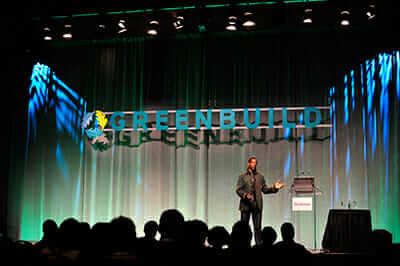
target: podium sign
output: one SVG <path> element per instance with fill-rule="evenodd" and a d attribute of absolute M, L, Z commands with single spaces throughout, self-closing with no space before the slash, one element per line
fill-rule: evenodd
<path fill-rule="evenodd" d="M 313 202 L 312 197 L 293 197 L 292 200 L 292 210 L 295 211 L 312 211 L 313 209 Z"/>

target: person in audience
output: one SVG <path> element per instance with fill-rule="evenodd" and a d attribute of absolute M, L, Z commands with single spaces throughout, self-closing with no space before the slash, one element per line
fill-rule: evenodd
<path fill-rule="evenodd" d="M 83 264 L 91 265 L 102 264 L 102 259 L 106 256 L 111 256 L 114 250 L 113 244 L 114 238 L 113 233 L 113 229 L 111 223 L 107 222 L 99 222 L 94 224 L 90 230 L 88 236 L 86 247 L 83 249 L 80 257 Z"/>
<path fill-rule="evenodd" d="M 159 231 L 161 236 L 160 239 L 160 244 L 165 243 L 176 243 L 181 241 L 183 236 L 184 217 L 183 216 L 178 210 L 173 209 L 169 209 L 169 210 L 164 211 L 161 215 L 159 223 Z"/>
<path fill-rule="evenodd" d="M 145 236 L 141 238 L 138 238 L 137 245 L 138 255 L 142 257 L 152 256 L 150 255 L 154 252 L 154 248 L 156 247 L 157 243 L 156 235 L 158 231 L 158 224 L 156 221 L 152 220 L 150 221 L 149 221 L 145 224 L 144 229 Z"/>
<path fill-rule="evenodd" d="M 277 234 L 275 230 L 270 226 L 265 226 L 267 227 L 264 227 L 261 234 L 262 238 L 262 243 L 259 245 L 255 245 L 254 248 L 256 248 L 269 249 L 273 247 L 273 245 L 277 238 Z"/>
<path fill-rule="evenodd" d="M 277 238 L 277 234 L 275 230 L 270 226 L 267 226 L 263 228 L 261 236 L 262 236 L 262 242 L 260 245 L 256 245 L 253 247 L 254 253 L 256 257 L 268 257 L 268 263 L 272 265 L 277 264 L 279 264 L 279 260 L 276 259 L 277 250 L 273 245 Z"/>
<path fill-rule="evenodd" d="M 56 249 L 58 244 L 57 242 L 58 234 L 58 226 L 54 220 L 48 219 L 42 224 L 42 228 L 43 236 L 41 240 L 35 244 L 35 246 L 39 251 L 41 255 L 51 255 L 57 253 Z"/>
<path fill-rule="evenodd" d="M 184 264 L 184 254 L 182 254 L 183 244 L 184 217 L 178 210 L 174 209 L 168 209 L 161 214 L 159 221 L 159 232 L 161 236 L 155 247 L 155 253 L 150 257 L 148 257 L 149 261 L 146 261 L 146 264 L 169 265 Z"/>
<path fill-rule="evenodd" d="M 184 225 L 184 239 L 183 237 L 184 245 L 185 247 L 198 248 L 204 248 L 205 246 L 205 241 L 207 237 L 208 233 L 208 228 L 207 224 L 199 220 L 192 220 L 190 221 L 186 221 Z"/>
<path fill-rule="evenodd" d="M 122 254 L 129 254 L 135 253 L 136 243 L 136 227 L 134 223 L 129 217 L 120 216 L 111 221 L 111 225 L 113 233 L 113 238 L 112 242 L 113 252 L 115 255 Z"/>
<path fill-rule="evenodd" d="M 296 261 L 301 264 L 306 263 L 311 263 L 311 253 L 301 244 L 295 242 L 294 239 L 295 233 L 294 226 L 290 223 L 286 222 L 281 225 L 281 233 L 282 241 L 278 242 L 274 246 L 277 250 L 277 251 L 280 256 L 289 256 L 289 258 Z"/>
<path fill-rule="evenodd" d="M 80 241 L 79 245 L 82 252 L 83 249 L 87 249 L 89 244 L 90 230 L 90 225 L 86 222 L 80 222 L 78 227 L 79 229 L 79 233 Z"/>
<path fill-rule="evenodd" d="M 232 228 L 231 236 L 231 240 L 230 247 L 233 249 L 239 249 L 237 248 L 244 249 L 251 248 L 252 232 L 249 225 L 246 221 L 237 221 Z"/>
<path fill-rule="evenodd" d="M 80 243 L 81 239 L 80 238 L 79 229 L 80 223 L 74 218 L 69 218 L 65 220 L 60 224 L 59 233 L 59 241 L 58 245 L 59 249 L 59 255 L 63 260 L 71 262 L 76 262 L 79 258 L 80 252 L 81 246 L 80 248 Z"/>
<path fill-rule="evenodd" d="M 230 241 L 230 236 L 228 232 L 224 227 L 220 226 L 215 226 L 209 231 L 207 240 L 210 246 L 215 249 L 218 250 L 222 250 L 223 248 L 228 246 Z"/>
<path fill-rule="evenodd" d="M 55 248 L 56 264 L 75 263 L 88 264 L 117 263 L 121 262 L 142 265 L 186 265 L 194 261 L 201 264 L 212 264 L 245 265 L 252 261 L 262 260 L 266 265 L 294 261 L 300 265 L 306 265 L 311 263 L 311 253 L 302 245 L 294 241 L 294 226 L 290 223 L 283 223 L 281 227 L 282 241 L 275 244 L 278 235 L 271 226 L 264 227 L 261 234 L 262 243 L 251 248 L 251 243 L 253 236 L 249 222 L 240 220 L 233 225 L 231 235 L 223 226 L 216 226 L 209 230 L 207 224 L 200 220 L 193 220 L 185 221 L 183 216 L 177 209 L 170 209 L 162 212 L 158 225 L 156 221 L 150 221 L 145 224 L 144 229 L 145 237 L 136 239 L 136 227 L 134 221 L 128 217 L 120 216 L 107 223 L 106 222 L 96 223 L 91 229 L 89 224 L 85 222 L 79 222 L 73 218 L 69 218 L 63 221 L 59 228 L 53 220 L 46 220 L 42 225 L 43 237 L 36 245 L 36 249 L 22 243 L 15 243 L 14 246 L 17 253 L 27 254 L 27 262 L 31 258 L 35 258 L 34 252 L 48 248 Z M 160 241 L 155 239 L 158 230 L 160 234 Z M 50 262 L 50 256 L 40 256 Z M 4 247 L 6 242 L 2 241 L 1 245 Z M 207 239 L 209 247 L 205 245 Z M 41 258 L 40 263 L 46 261 Z M 128 261 L 122 260 L 133 259 Z"/>
<path fill-rule="evenodd" d="M 156 221 L 152 220 L 146 223 L 144 227 L 144 232 L 145 234 L 144 239 L 151 242 L 156 241 L 156 238 L 155 238 L 158 231 L 158 225 Z"/>
<path fill-rule="evenodd" d="M 240 220 L 235 223 L 232 228 L 231 234 L 231 238 L 230 247 L 228 251 L 228 260 L 230 265 L 245 265 L 249 263 L 249 258 L 254 258 L 251 248 L 251 242 L 253 235 L 249 223 L 246 221 Z"/>
<path fill-rule="evenodd" d="M 212 262 L 216 265 L 224 265 L 229 259 L 229 253 L 230 235 L 226 229 L 222 226 L 215 226 L 208 232 L 208 236 L 207 241 L 209 245 L 208 258 L 210 262 L 205 264 L 212 264 Z"/>
<path fill-rule="evenodd" d="M 209 253 L 209 249 L 206 248 L 205 243 L 208 233 L 208 228 L 207 224 L 200 220 L 195 220 L 185 221 L 183 229 L 183 237 L 182 242 L 181 249 L 187 257 L 196 258 L 196 264 L 203 265 L 208 262 Z"/>

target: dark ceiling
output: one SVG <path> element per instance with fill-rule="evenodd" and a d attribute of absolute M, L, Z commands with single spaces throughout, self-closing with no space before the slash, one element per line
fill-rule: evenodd
<path fill-rule="evenodd" d="M 87 40 L 145 36 L 149 18 L 154 15 L 160 20 L 159 37 L 191 33 L 199 33 L 201 25 L 206 32 L 224 32 L 228 17 L 233 13 L 238 16 L 238 24 L 246 10 L 252 11 L 257 25 L 251 29 L 239 27 L 238 32 L 248 30 L 270 32 L 338 30 L 344 30 L 339 25 L 340 12 L 344 6 L 351 9 L 351 26 L 345 30 L 364 31 L 394 32 L 397 28 L 398 5 L 394 5 L 394 1 L 354 1 L 339 0 L 305 1 L 283 0 L 266 2 L 246 0 L 242 1 L 212 0 L 190 1 L 185 0 L 164 1 L 146 0 L 148 1 L 130 1 L 128 7 L 70 7 L 70 3 L 65 1 L 31 1 L 30 5 L 25 4 L 22 9 L 23 15 L 18 14 L 13 16 L 13 20 L 7 21 L 9 33 L 17 35 L 17 42 L 23 42 L 25 46 L 33 42 L 43 41 L 43 27 L 48 26 L 51 30 L 55 41 L 65 41 L 61 36 L 66 23 L 72 23 L 73 40 Z M 375 3 L 377 16 L 373 21 L 367 21 L 365 13 L 369 3 Z M 173 19 L 178 15 L 184 15 L 184 30 L 176 31 L 172 24 Z M 311 6 L 313 23 L 309 26 L 302 23 L 305 8 Z M 127 21 L 128 31 L 123 34 L 118 34 L 118 22 L 121 18 Z M 97 25 L 101 22 L 106 24 L 106 29 L 99 32 Z M 113 5 L 121 5 L 127 1 L 114 0 Z"/>

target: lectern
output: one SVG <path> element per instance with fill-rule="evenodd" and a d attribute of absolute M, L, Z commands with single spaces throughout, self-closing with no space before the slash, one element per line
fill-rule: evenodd
<path fill-rule="evenodd" d="M 314 182 L 315 176 L 295 176 L 293 182 L 291 186 L 290 191 L 292 195 L 292 211 L 313 211 L 314 217 L 314 251 L 316 248 L 316 195 L 321 195 L 322 191 L 315 186 Z"/>

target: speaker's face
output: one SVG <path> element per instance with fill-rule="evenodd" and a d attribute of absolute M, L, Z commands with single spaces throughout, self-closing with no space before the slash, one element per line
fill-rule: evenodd
<path fill-rule="evenodd" d="M 248 161 L 248 167 L 253 170 L 256 168 L 257 164 L 257 160 L 254 158 L 253 157 L 250 161 L 249 163 Z"/>

